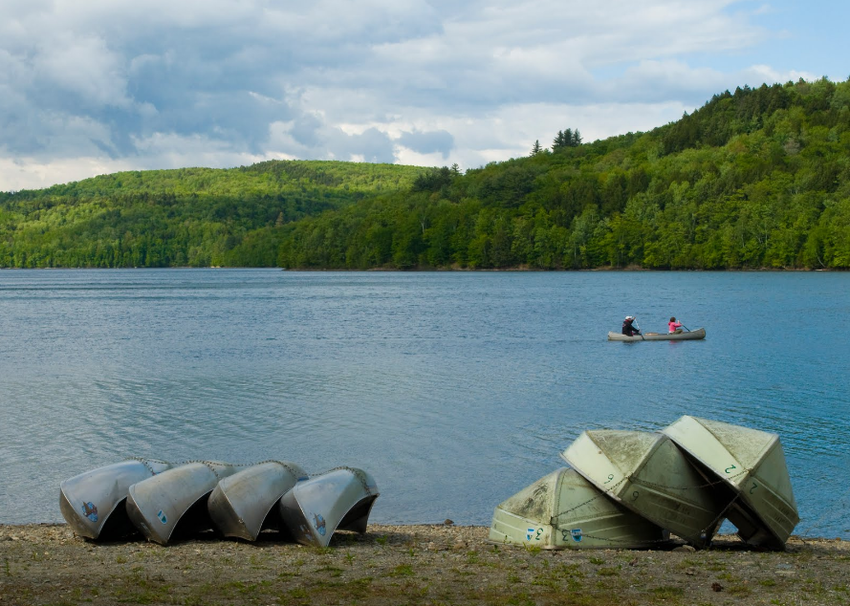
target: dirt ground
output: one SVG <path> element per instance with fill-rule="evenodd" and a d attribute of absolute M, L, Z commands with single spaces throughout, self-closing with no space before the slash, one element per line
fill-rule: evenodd
<path fill-rule="evenodd" d="M 210 534 L 164 547 L 139 539 L 110 543 L 93 543 L 75 536 L 67 525 L 0 526 L 0 606 L 40 604 L 272 604 L 315 605 L 344 604 L 392 605 L 401 604 L 585 605 L 589 606 L 770 604 L 791 606 L 850 604 L 850 541 L 791 538 L 785 552 L 760 552 L 749 548 L 734 537 L 720 537 L 710 549 L 696 551 L 686 546 L 648 551 L 615 550 L 549 551 L 488 543 L 488 528 L 446 525 L 370 526 L 366 535 L 336 532 L 329 548 L 313 548 L 280 541 L 275 533 L 264 533 L 256 544 L 217 538 Z"/>

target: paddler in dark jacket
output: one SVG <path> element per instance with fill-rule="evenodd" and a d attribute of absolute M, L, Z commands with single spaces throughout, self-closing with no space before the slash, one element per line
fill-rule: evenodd
<path fill-rule="evenodd" d="M 632 316 L 626 316 L 623 323 L 622 328 L 622 334 L 629 336 L 640 335 L 640 331 L 637 327 L 633 326 L 633 322 L 634 322 L 636 318 Z"/>

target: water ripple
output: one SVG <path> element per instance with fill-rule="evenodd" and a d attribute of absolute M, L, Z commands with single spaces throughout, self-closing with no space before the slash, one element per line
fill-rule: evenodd
<path fill-rule="evenodd" d="M 800 533 L 849 537 L 850 494 L 824 497 L 824 488 L 845 475 L 850 460 L 848 403 L 850 352 L 837 333 L 788 327 L 842 326 L 847 314 L 848 274 L 619 273 L 447 274 L 298 273 L 264 270 L 138 271 L 0 272 L 0 439 L 4 481 L 0 485 L 0 523 L 60 521 L 55 489 L 62 479 L 133 455 L 173 460 L 214 459 L 245 463 L 272 458 L 296 461 L 313 474 L 343 464 L 364 467 L 377 478 L 382 493 L 372 516 L 378 522 L 429 523 L 451 518 L 460 523 L 488 524 L 494 505 L 563 464 L 558 455 L 584 429 L 608 428 L 653 431 L 688 413 L 780 433 L 801 513 Z M 659 330 L 673 312 L 692 328 L 707 326 L 708 337 L 700 342 L 623 344 L 604 340 L 625 313 L 637 315 L 645 330 Z"/>

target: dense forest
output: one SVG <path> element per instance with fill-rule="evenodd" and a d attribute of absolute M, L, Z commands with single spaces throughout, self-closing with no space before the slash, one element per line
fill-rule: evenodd
<path fill-rule="evenodd" d="M 197 168 L 116 173 L 42 190 L 0 194 L 0 267 L 82 267 L 275 266 L 284 234 L 282 226 L 322 212 L 337 209 L 383 192 L 408 190 L 424 168 L 397 165 L 307 161 L 272 161 L 234 169 Z"/>
<path fill-rule="evenodd" d="M 115 174 L 43 190 L 0 194 L 0 266 L 32 267 L 201 266 L 214 265 L 352 269 L 511 268 L 567 269 L 636 266 L 661 269 L 850 268 L 850 81 L 837 83 L 823 79 L 723 92 L 680 120 L 652 130 L 583 144 L 578 129 L 559 131 L 548 148 L 536 141 L 528 156 L 469 170 L 323 162 L 271 162 L 230 170 L 194 169 Z"/>

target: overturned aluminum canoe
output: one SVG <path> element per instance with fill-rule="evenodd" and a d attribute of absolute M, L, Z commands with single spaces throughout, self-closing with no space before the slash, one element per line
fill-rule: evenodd
<path fill-rule="evenodd" d="M 75 476 L 60 483 L 60 510 L 67 523 L 78 535 L 91 539 L 110 540 L 125 537 L 138 531 L 127 516 L 125 504 L 130 486 L 163 472 L 171 466 L 168 462 L 142 459 L 133 459 L 105 466 Z"/>
<path fill-rule="evenodd" d="M 785 543 L 799 520 L 799 516 L 783 451 L 778 435 L 731 424 L 688 416 L 683 416 L 662 431 L 691 456 L 708 480 L 731 487 L 735 499 L 725 517 L 736 527 L 741 538 L 748 543 L 770 549 L 784 549 Z"/>
<path fill-rule="evenodd" d="M 207 499 L 220 480 L 237 472 L 240 468 L 224 463 L 206 461 L 189 463 L 168 470 L 130 486 L 126 505 L 129 518 L 148 540 L 164 545 L 181 535 L 213 528 L 207 508 Z"/>
<path fill-rule="evenodd" d="M 679 333 L 646 333 L 641 335 L 629 336 L 615 332 L 608 332 L 608 341 L 624 341 L 628 342 L 643 341 L 663 341 L 686 340 L 699 340 L 705 338 L 706 332 L 704 328 L 700 328 L 693 331 L 686 331 Z"/>
<path fill-rule="evenodd" d="M 722 521 L 723 512 L 729 501 L 724 502 L 722 496 L 710 490 L 704 479 L 666 435 L 636 431 L 598 430 L 583 432 L 561 455 L 570 465 L 598 488 L 641 516 L 698 547 L 707 546 Z"/>
<path fill-rule="evenodd" d="M 269 461 L 249 467 L 221 480 L 209 496 L 207 505 L 210 517 L 218 530 L 225 536 L 236 537 L 255 542 L 263 528 L 279 528 L 279 509 L 276 505 L 282 496 L 295 485 L 297 481 L 307 479 L 307 473 L 296 464 L 288 462 Z"/>
<path fill-rule="evenodd" d="M 546 549 L 585 548 L 653 548 L 669 540 L 669 532 L 615 502 L 574 470 L 564 467 L 540 479 L 496 507 L 488 536 L 491 542 L 536 546 Z"/>
<path fill-rule="evenodd" d="M 303 544 L 324 547 L 328 545 L 334 532 L 339 529 L 365 533 L 369 514 L 374 503 L 379 494 L 375 480 L 366 472 L 358 468 L 340 467 L 299 482 L 280 499 L 280 512 L 283 522 L 296 541 Z"/>

